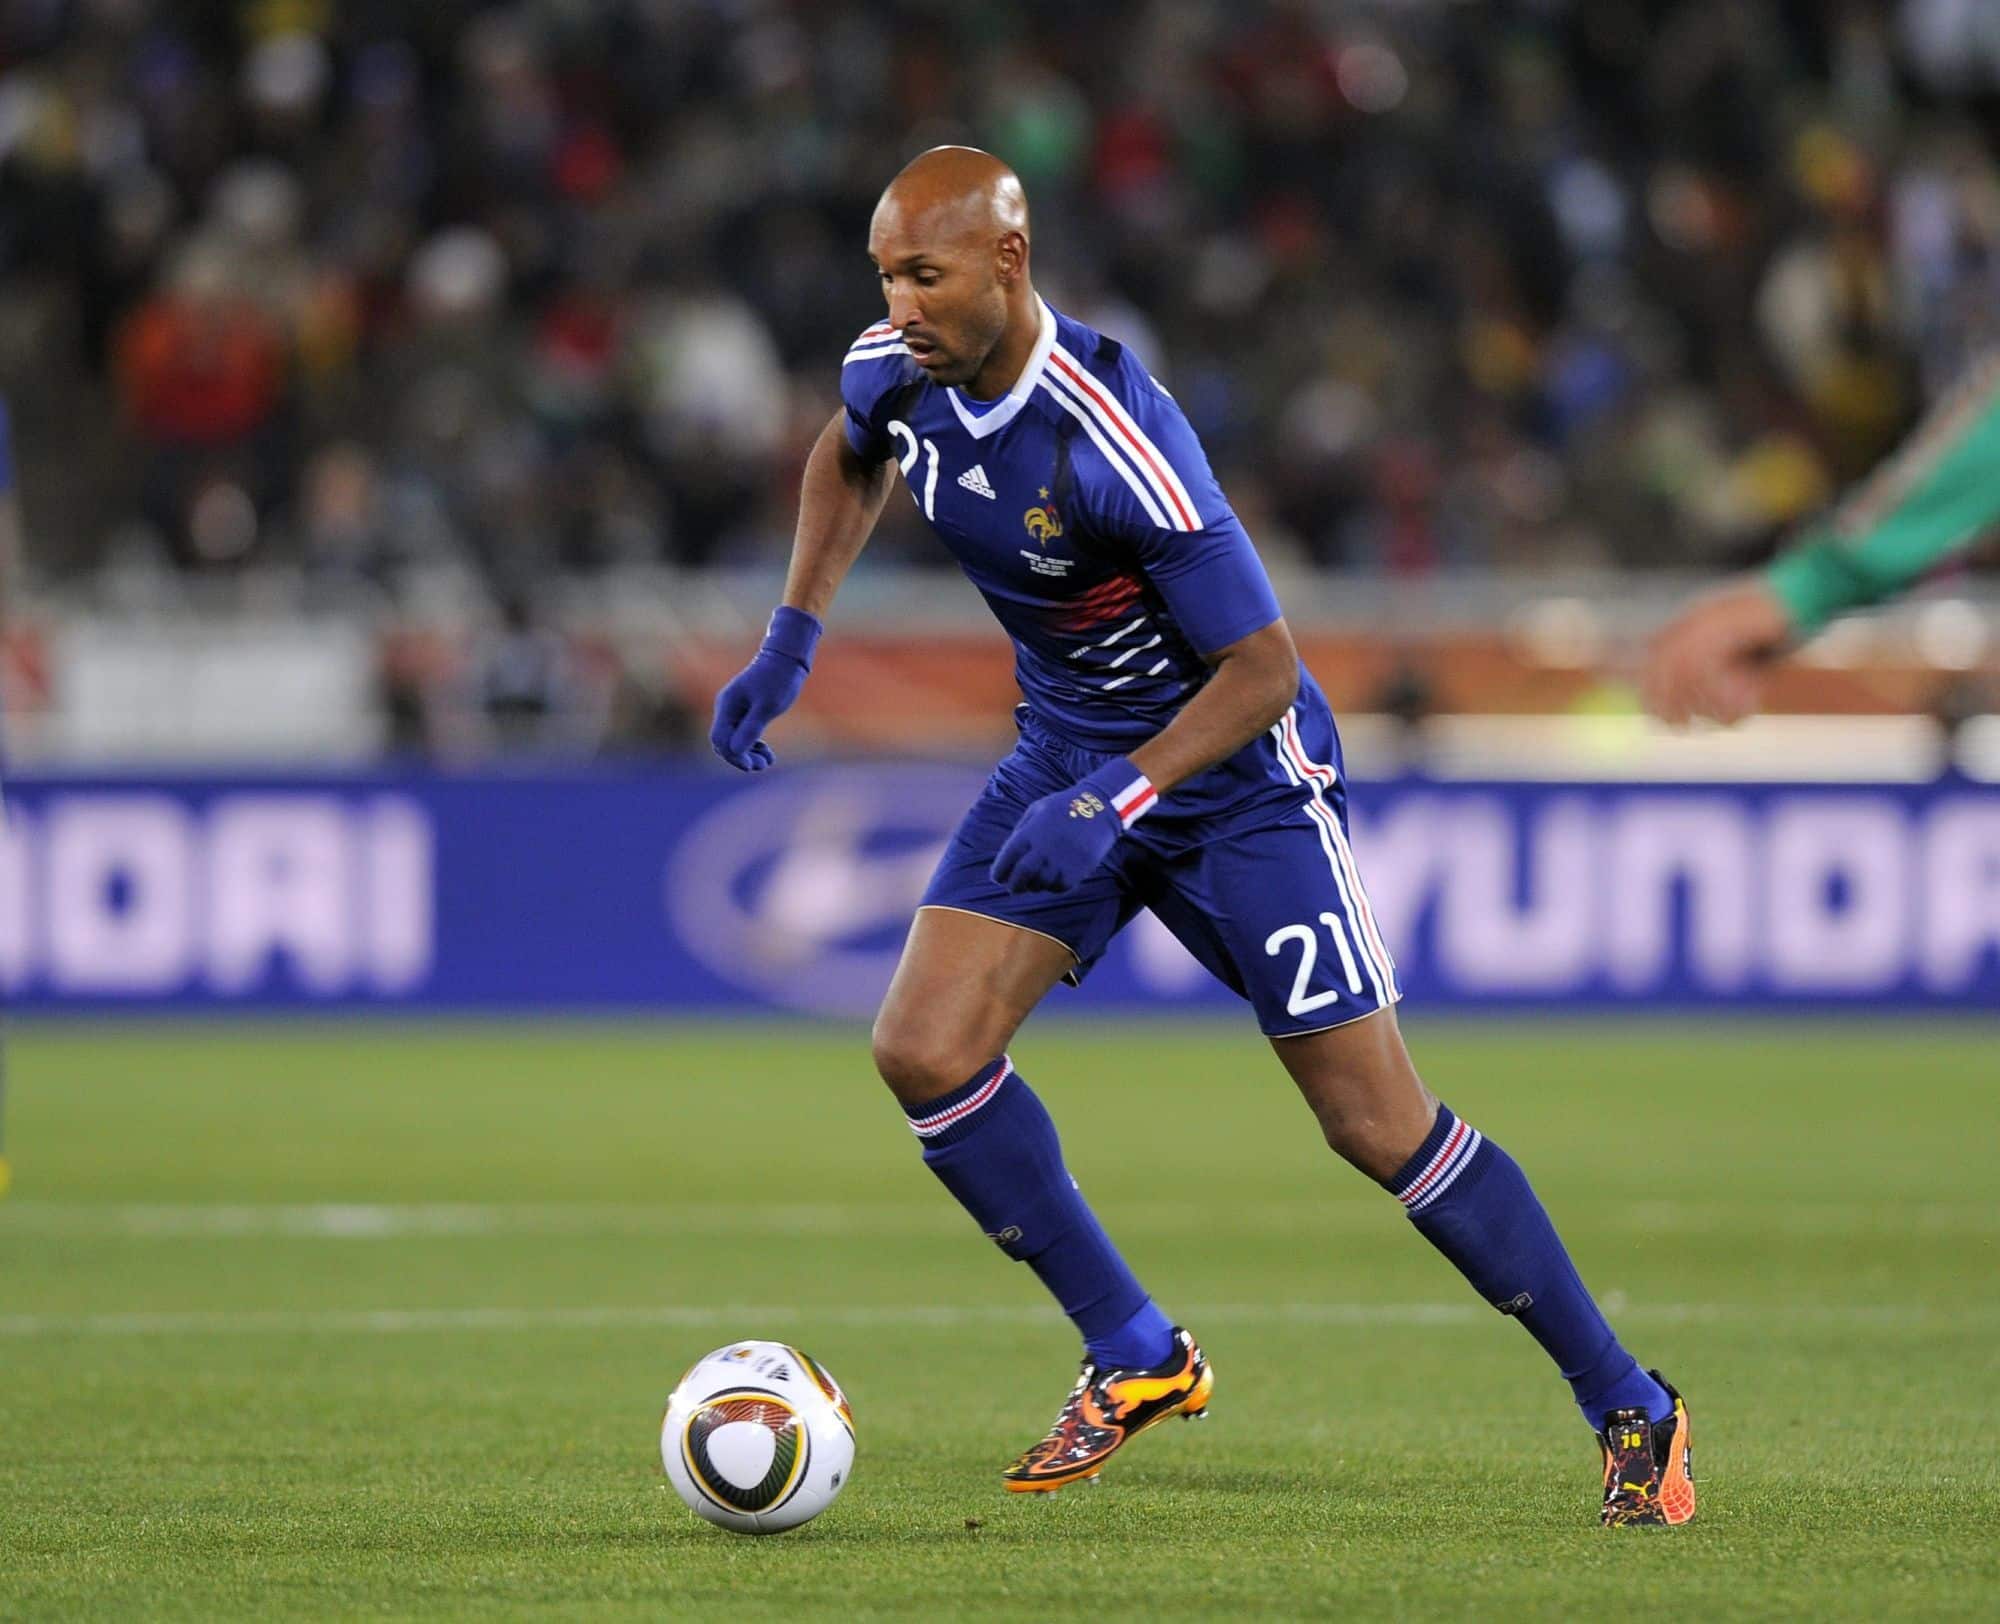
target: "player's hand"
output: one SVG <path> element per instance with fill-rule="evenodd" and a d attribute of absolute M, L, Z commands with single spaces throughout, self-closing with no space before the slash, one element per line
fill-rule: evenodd
<path fill-rule="evenodd" d="M 989 877 L 1015 894 L 1072 890 L 1104 862 L 1126 827 L 1155 800 L 1150 784 L 1126 758 L 1116 758 L 1069 788 L 1043 797 L 1029 805 L 992 863 Z"/>
<path fill-rule="evenodd" d="M 1734 724 L 1761 707 L 1764 676 L 1769 666 L 1791 646 L 1795 634 L 1786 608 L 1766 584 L 1754 579 L 1729 584 L 1695 601 L 1652 640 L 1640 682 L 1646 708 L 1660 719 L 1679 726 L 1697 717 Z"/>
<path fill-rule="evenodd" d="M 717 756 L 743 771 L 760 771 L 774 764 L 774 753 L 761 736 L 767 726 L 791 707 L 801 692 L 822 627 L 817 617 L 785 605 L 775 611 L 762 646 L 747 667 L 719 691 L 709 740 Z"/>

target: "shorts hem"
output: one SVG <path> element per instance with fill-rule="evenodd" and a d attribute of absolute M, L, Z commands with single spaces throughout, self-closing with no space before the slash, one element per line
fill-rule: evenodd
<path fill-rule="evenodd" d="M 953 912 L 994 921 L 1038 936 L 1055 944 L 1064 949 L 1079 967 L 1082 963 L 1082 957 L 1073 946 L 1050 933 L 991 912 L 955 904 L 933 903 L 921 903 L 918 908 L 918 913 L 927 909 Z"/>
<path fill-rule="evenodd" d="M 1370 1009 L 1324 1025 L 1310 1028 L 1275 1032 L 1261 1028 L 1262 1035 L 1274 1041 L 1317 1034 L 1342 1028 L 1394 1007 L 1402 1002 L 1403 996 L 1399 991 L 1396 996 Z"/>

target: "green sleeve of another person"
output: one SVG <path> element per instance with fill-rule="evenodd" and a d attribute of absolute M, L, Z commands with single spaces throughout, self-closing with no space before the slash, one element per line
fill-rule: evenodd
<path fill-rule="evenodd" d="M 1964 553 L 2000 525 L 2000 351 L 1984 357 L 1926 416 L 1907 443 L 1820 523 L 1770 566 L 1765 579 L 1786 607 L 1799 637 L 1810 637 L 1838 613 L 1892 599 L 1941 564 Z"/>

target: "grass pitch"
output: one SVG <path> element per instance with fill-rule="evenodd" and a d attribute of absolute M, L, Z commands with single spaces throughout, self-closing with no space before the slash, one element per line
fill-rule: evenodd
<path fill-rule="evenodd" d="M 5 1618 L 1093 1616 L 1577 1617 L 1630 1607 L 1688 1616 L 1990 1616 L 2000 1604 L 2000 1478 L 1993 1439 L 2000 1235 L 1992 1162 L 2000 1033 L 1993 1027 L 1447 1025 L 1414 1015 L 1411 1041 L 1433 1087 L 1525 1164 L 1630 1346 L 1676 1378 L 1694 1403 L 1701 1517 L 1690 1529 L 1613 1535 L 1594 1528 L 1596 1455 L 1560 1384 L 1524 1332 L 1475 1302 L 1382 1193 L 1333 1162 L 1261 1042 L 1242 1029 L 1038 1027 L 1013 1052 L 1055 1112 L 1080 1181 L 1161 1301 L 1203 1338 L 1220 1375 L 1212 1420 L 1149 1433 L 1093 1485 L 1044 1499 L 1003 1496 L 996 1469 L 1043 1429 L 1072 1377 L 1075 1345 L 1026 1270 L 1007 1265 L 934 1185 L 849 1031 L 589 1027 L 31 1028 L 13 1039 L 15 1194 L 0 1206 L 0 1611 Z M 746 1334 L 801 1342 L 848 1386 L 861 1430 L 854 1484 L 829 1514 L 793 1535 L 746 1540 L 699 1523 L 663 1486 L 654 1431 L 667 1388 L 694 1355 Z"/>

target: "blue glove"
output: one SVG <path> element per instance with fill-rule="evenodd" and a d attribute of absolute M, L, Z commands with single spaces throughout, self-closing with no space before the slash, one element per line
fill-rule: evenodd
<path fill-rule="evenodd" d="M 1158 801 L 1151 782 L 1126 758 L 1118 757 L 1106 763 L 1068 789 L 1039 798 L 1027 808 L 991 866 L 990 877 L 1014 894 L 1072 890 L 1104 862 L 1121 834 Z"/>
<path fill-rule="evenodd" d="M 774 753 L 761 737 L 762 731 L 796 701 L 810 670 L 813 653 L 823 628 L 816 616 L 789 606 L 780 606 L 774 613 L 759 651 L 746 668 L 727 684 L 717 696 L 709 741 L 717 756 L 743 771 L 760 771 L 774 764 Z"/>

